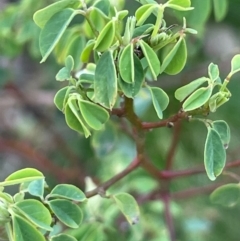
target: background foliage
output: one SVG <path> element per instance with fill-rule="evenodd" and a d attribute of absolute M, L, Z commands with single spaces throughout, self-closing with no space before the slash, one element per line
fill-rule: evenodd
<path fill-rule="evenodd" d="M 51 55 L 45 64 L 39 65 L 40 55 L 38 45 L 39 30 L 33 22 L 32 17 L 34 12 L 52 2 L 23 0 L 15 3 L 7 3 L 1 7 L 0 18 L 0 49 L 1 113 L 1 124 L 0 151 L 2 179 L 15 170 L 25 166 L 37 167 L 47 176 L 50 186 L 59 183 L 72 183 L 84 189 L 84 177 L 91 176 L 87 180 L 87 189 L 92 189 L 93 181 L 98 184 L 112 177 L 122 170 L 131 162 L 135 155 L 135 150 L 133 140 L 121 130 L 126 130 L 126 122 L 119 126 L 117 117 L 106 126 L 107 132 L 94 132 L 91 138 L 85 139 L 83 135 L 78 135 L 67 127 L 63 115 L 55 107 L 53 103 L 54 96 L 61 84 L 55 82 L 55 75 L 64 63 L 64 48 L 59 44 L 59 52 L 63 52 L 63 57 L 58 58 L 59 66 L 56 66 L 55 61 Z M 196 174 L 191 176 L 179 178 L 168 183 L 163 180 L 160 181 L 160 193 L 164 194 L 164 190 L 169 184 L 171 197 L 170 207 L 178 240 L 233 240 L 239 236 L 239 204 L 229 209 L 214 205 L 210 202 L 208 194 L 218 186 L 224 183 L 232 183 L 237 181 L 232 179 L 233 174 L 223 175 L 214 183 L 209 180 L 204 172 L 200 171 L 203 167 L 203 153 L 206 129 L 200 122 L 183 122 L 172 128 L 161 128 L 148 133 L 146 144 L 146 151 L 149 158 L 159 169 L 165 169 L 167 160 L 172 160 L 174 170 L 196 169 Z M 107 200 L 97 197 L 89 198 L 89 206 L 95 207 L 91 214 L 85 215 L 86 221 L 81 228 L 82 232 L 91 240 L 113 240 L 169 240 L 168 228 L 166 223 L 166 203 L 164 195 L 148 195 L 158 187 L 159 183 L 149 173 L 140 168 L 109 189 L 109 193 L 128 192 L 134 195 L 140 204 L 141 212 L 141 222 L 137 225 L 130 227 L 125 220 Z M 162 88 L 172 97 L 176 88 L 206 74 L 210 62 L 218 64 L 221 71 L 221 75 L 225 76 L 230 70 L 230 61 L 233 55 L 239 53 L 238 10 L 239 2 L 235 0 L 229 1 L 227 14 L 214 12 L 210 3 L 215 1 L 196 0 L 192 2 L 196 9 L 188 13 L 187 22 L 190 26 L 198 30 L 198 36 L 191 36 L 187 39 L 189 57 L 183 72 L 176 76 L 163 75 L 157 84 Z M 210 115 L 213 120 L 223 119 L 228 122 L 231 130 L 231 140 L 227 153 L 227 162 L 239 160 L 239 101 L 238 94 L 240 90 L 237 74 L 231 82 L 229 88 L 232 94 L 232 99 L 215 113 Z M 144 101 L 137 99 L 135 104 L 141 106 L 138 114 L 143 119 L 149 121 L 158 120 L 155 112 L 146 94 Z M 176 113 L 180 107 L 179 101 L 173 101 L 163 114 L 167 116 Z M 132 14 L 139 5 L 136 1 L 127 1 L 126 6 Z M 166 17 L 169 22 L 173 24 L 180 21 L 170 11 Z M 239 171 L 236 164 L 232 170 L 236 175 Z M 77 39 L 84 47 L 85 43 L 83 39 Z M 81 17 L 73 21 L 82 21 Z M 74 31 L 72 35 L 80 35 Z M 146 202 L 149 198 L 154 200 Z"/>

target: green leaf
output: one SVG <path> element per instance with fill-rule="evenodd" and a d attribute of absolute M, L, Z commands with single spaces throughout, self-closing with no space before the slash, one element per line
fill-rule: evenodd
<path fill-rule="evenodd" d="M 195 90 L 201 85 L 205 82 L 207 82 L 209 79 L 205 77 L 200 77 L 202 78 L 199 78 L 195 80 L 194 80 L 188 84 L 184 86 L 181 87 L 175 91 L 175 98 L 180 101 L 181 101 L 181 102 Z"/>
<path fill-rule="evenodd" d="M 208 72 L 209 76 L 213 83 L 214 82 L 219 78 L 219 70 L 218 65 L 216 65 L 212 63 L 208 66 Z"/>
<path fill-rule="evenodd" d="M 64 0 L 53 3 L 44 8 L 39 10 L 36 12 L 35 13 L 33 17 L 34 22 L 41 28 L 43 28 L 45 25 L 50 19 L 50 18 L 58 12 L 66 8 L 72 8 L 76 9 L 79 7 L 80 3 L 80 1 L 78 0 Z"/>
<path fill-rule="evenodd" d="M 194 110 L 204 105 L 209 99 L 212 93 L 212 87 L 210 86 L 206 87 L 202 87 L 197 90 L 190 95 L 183 104 L 183 110 L 185 111 L 189 111 Z"/>
<path fill-rule="evenodd" d="M 126 83 L 133 83 L 135 80 L 135 76 L 134 61 L 133 44 L 131 43 L 124 48 L 121 54 L 119 61 L 119 71 L 122 78 Z"/>
<path fill-rule="evenodd" d="M 240 54 L 236 54 L 238 55 L 235 55 L 231 61 L 231 75 L 235 74 L 235 73 L 240 71 Z"/>
<path fill-rule="evenodd" d="M 163 117 L 163 112 L 167 107 L 169 103 L 169 98 L 167 94 L 160 88 L 156 87 L 148 87 L 148 88 L 150 91 L 154 108 L 157 114 L 158 118 L 162 119 Z"/>
<path fill-rule="evenodd" d="M 51 241 L 77 241 L 77 239 L 72 236 L 71 236 L 67 234 L 60 234 L 56 236 L 52 236 L 50 240 Z"/>
<path fill-rule="evenodd" d="M 31 241 L 35 240 L 40 241 L 45 241 L 44 235 L 40 233 L 40 231 L 35 228 L 31 223 L 27 221 L 23 218 L 19 216 L 15 215 L 12 217 L 13 223 L 13 231 L 14 241 Z"/>
<path fill-rule="evenodd" d="M 240 185 L 231 183 L 232 184 L 227 184 L 220 187 L 216 189 L 212 192 L 210 196 L 210 200 L 214 203 L 222 205 L 227 207 L 231 207 L 238 203 L 240 198 Z"/>
<path fill-rule="evenodd" d="M 91 39 L 91 40 L 88 41 L 86 45 L 81 54 L 80 58 L 83 63 L 88 63 L 90 56 L 91 53 L 94 47 L 95 43 L 95 41 Z"/>
<path fill-rule="evenodd" d="M 208 132 L 205 144 L 204 155 L 204 162 L 206 171 L 208 176 L 210 180 L 215 181 L 216 177 L 220 175 L 225 165 L 226 159 L 226 153 L 220 137 L 217 131 L 211 128 L 208 128 Z"/>
<path fill-rule="evenodd" d="M 0 186 L 5 186 L 19 184 L 23 182 L 27 182 L 39 179 L 44 179 L 44 178 L 43 174 L 39 171 L 33 168 L 26 168 L 17 171 L 13 173 L 6 178 L 4 182 L 0 182 Z"/>
<path fill-rule="evenodd" d="M 78 103 L 83 117 L 86 122 L 89 126 L 95 130 L 100 130 L 107 121 L 109 118 L 109 114 L 105 109 L 98 105 L 89 101 L 83 100 L 79 100 Z"/>
<path fill-rule="evenodd" d="M 59 110 L 62 111 L 63 111 L 64 107 L 65 98 L 69 88 L 68 86 L 66 87 L 65 87 L 59 90 L 56 94 L 54 98 L 54 103 Z"/>
<path fill-rule="evenodd" d="M 161 58 L 163 58 L 163 60 L 160 73 L 164 72 L 170 75 L 174 75 L 180 72 L 184 67 L 186 63 L 187 57 L 187 50 L 185 40 L 184 38 L 180 38 L 176 44 L 170 44 L 163 48 L 162 56 L 166 56 Z"/>
<path fill-rule="evenodd" d="M 80 208 L 75 204 L 68 200 L 65 200 L 57 199 L 55 200 L 49 201 L 48 203 L 51 209 L 56 216 L 62 223 L 71 228 L 78 228 L 80 224 L 82 221 L 82 212 Z"/>
<path fill-rule="evenodd" d="M 82 202 L 86 200 L 86 196 L 85 195 L 80 189 L 73 185 L 67 184 L 58 184 L 58 185 L 54 187 L 50 194 L 47 196 L 53 198 L 51 197 L 63 198 L 78 202 Z"/>
<path fill-rule="evenodd" d="M 72 9 L 67 8 L 55 14 L 46 24 L 42 30 L 40 34 L 39 41 L 40 50 L 42 57 L 41 63 L 45 61 L 52 51 L 64 33 L 70 23 L 74 17 L 77 13 Z"/>
<path fill-rule="evenodd" d="M 30 194 L 34 196 L 41 197 L 39 198 L 43 199 L 44 189 L 45 184 L 45 180 L 44 179 L 40 179 L 38 180 L 37 180 L 30 182 L 27 189 Z"/>
<path fill-rule="evenodd" d="M 214 13 L 216 21 L 220 21 L 223 20 L 226 15 L 228 11 L 228 0 L 213 0 L 213 5 Z"/>
<path fill-rule="evenodd" d="M 50 231 L 52 230 L 51 226 L 52 218 L 50 213 L 48 209 L 39 201 L 31 199 L 27 200 L 25 200 L 15 203 L 14 207 L 30 221 L 38 227 L 39 227 L 45 230 Z"/>
<path fill-rule="evenodd" d="M 135 11 L 135 16 L 137 20 L 137 26 L 141 26 L 152 13 L 154 8 L 158 7 L 157 6 L 156 4 L 146 4 L 138 8 L 136 12 Z"/>
<path fill-rule="evenodd" d="M 169 4 L 173 4 L 183 8 L 189 8 L 191 5 L 191 1 L 189 0 L 169 0 L 167 4 L 168 5 Z"/>
<path fill-rule="evenodd" d="M 228 125 L 225 121 L 221 120 L 216 121 L 212 122 L 212 126 L 215 131 L 217 131 L 217 132 L 219 135 L 225 148 L 227 148 L 230 141 L 230 129 Z"/>
<path fill-rule="evenodd" d="M 74 66 L 74 61 L 73 57 L 69 55 L 65 60 L 65 67 L 64 67 L 58 72 L 56 76 L 56 80 L 60 81 L 69 80 L 71 77 L 71 71 L 73 70 Z"/>
<path fill-rule="evenodd" d="M 65 114 L 66 122 L 70 128 L 80 133 L 84 133 L 84 134 L 86 138 L 89 136 L 90 136 L 90 132 L 85 124 L 83 123 L 82 116 L 81 116 L 77 106 L 76 101 L 74 98 L 69 98 L 69 99 L 65 108 Z"/>
<path fill-rule="evenodd" d="M 156 54 L 150 46 L 142 40 L 140 40 L 139 43 L 143 52 L 144 56 L 146 59 L 149 67 L 153 76 L 154 80 L 157 80 L 157 76 L 159 75 L 160 71 L 160 62 Z"/>
<path fill-rule="evenodd" d="M 140 214 L 139 208 L 137 203 L 135 199 L 130 194 L 124 193 L 120 193 L 118 194 L 112 196 L 112 197 L 115 202 L 120 210 L 126 218 L 128 222 L 132 225 L 138 223 Z"/>
<path fill-rule="evenodd" d="M 114 106 L 117 96 L 117 76 L 114 62 L 112 54 L 112 52 L 108 51 L 106 51 L 101 57 L 98 62 L 96 68 L 95 74 L 94 89 L 94 99 L 96 103 L 98 103 L 103 106 L 110 109 Z"/>
<path fill-rule="evenodd" d="M 112 44 L 115 36 L 115 23 L 114 21 L 110 21 L 102 30 L 99 35 L 95 43 L 94 48 L 95 49 L 98 51 L 103 52 L 109 48 Z"/>
<path fill-rule="evenodd" d="M 149 33 L 153 30 L 154 26 L 155 25 L 148 23 L 150 24 L 147 24 L 137 27 L 134 29 L 133 36 L 131 37 L 135 38 L 140 36 L 145 35 Z"/>

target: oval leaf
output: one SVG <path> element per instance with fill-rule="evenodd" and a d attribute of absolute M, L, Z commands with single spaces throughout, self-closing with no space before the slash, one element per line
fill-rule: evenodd
<path fill-rule="evenodd" d="M 137 20 L 137 26 L 141 26 L 152 13 L 154 8 L 158 7 L 157 6 L 156 4 L 146 4 L 138 8 L 135 14 L 135 16 Z"/>
<path fill-rule="evenodd" d="M 39 230 L 38 230 L 30 223 L 24 219 L 16 215 L 15 214 L 12 218 L 13 222 L 13 231 L 14 241 L 31 241 L 35 240 L 40 241 L 45 241 L 43 234 L 41 234 Z"/>
<path fill-rule="evenodd" d="M 156 54 L 150 46 L 142 40 L 140 40 L 139 43 L 143 52 L 144 55 L 147 61 L 149 67 L 153 76 L 154 80 L 157 80 L 157 76 L 159 75 L 160 71 L 160 62 Z"/>
<path fill-rule="evenodd" d="M 210 196 L 210 200 L 214 203 L 222 205 L 227 207 L 231 207 L 238 203 L 239 202 L 240 196 L 240 188 L 239 184 L 234 184 L 230 183 L 232 184 L 227 184 L 220 187 L 216 189 L 212 192 Z"/>
<path fill-rule="evenodd" d="M 78 202 L 82 202 L 86 200 L 86 196 L 85 195 L 80 189 L 73 185 L 67 184 L 58 184 L 60 185 L 55 186 L 51 192 L 51 193 L 47 196 L 53 198 L 51 197 L 65 198 L 74 201 Z"/>
<path fill-rule="evenodd" d="M 169 0 L 168 3 L 168 4 L 172 4 L 176 5 L 180 7 L 187 8 L 191 6 L 191 1 L 189 0 Z"/>
<path fill-rule="evenodd" d="M 94 47 L 95 43 L 95 41 L 93 40 L 89 40 L 86 45 L 81 54 L 80 58 L 83 63 L 88 63 L 90 56 L 91 53 Z"/>
<path fill-rule="evenodd" d="M 106 51 L 101 57 L 98 62 L 96 68 L 95 74 L 94 89 L 94 98 L 95 102 L 107 108 L 112 109 L 112 108 L 115 103 L 117 96 L 117 76 L 114 62 L 112 54 L 110 51 Z"/>
<path fill-rule="evenodd" d="M 213 83 L 214 82 L 219 78 L 219 70 L 218 65 L 216 65 L 212 63 L 208 66 L 208 72 L 209 76 Z"/>
<path fill-rule="evenodd" d="M 70 201 L 66 200 L 56 199 L 58 200 L 53 200 L 48 202 L 49 205 L 51 209 L 56 216 L 59 220 L 60 221 L 67 226 L 73 228 L 78 228 L 80 224 L 82 221 L 82 212 L 80 208 L 75 204 Z"/>
<path fill-rule="evenodd" d="M 202 87 L 197 90 L 189 96 L 183 104 L 183 110 L 185 111 L 189 111 L 194 110 L 200 107 L 206 103 L 209 99 L 212 93 L 212 89 L 209 85 L 209 87 Z"/>
<path fill-rule="evenodd" d="M 72 236 L 65 234 L 59 234 L 61 235 L 53 236 L 52 236 L 50 240 L 53 241 L 77 241 L 77 239 Z"/>
<path fill-rule="evenodd" d="M 235 55 L 231 61 L 231 73 L 232 75 L 235 74 L 235 73 L 240 71 L 240 54 L 236 55 Z"/>
<path fill-rule="evenodd" d="M 216 130 L 220 137 L 225 148 L 227 148 L 230 141 L 230 129 L 228 125 L 225 121 L 221 120 L 216 121 L 212 122 L 212 126 L 214 130 Z"/>
<path fill-rule="evenodd" d="M 37 226 L 45 230 L 51 231 L 53 229 L 50 227 L 52 220 L 52 218 L 50 213 L 48 209 L 39 201 L 31 199 L 27 200 L 25 200 L 18 202 L 14 205 L 17 209 L 22 214 L 30 221 Z"/>
<path fill-rule="evenodd" d="M 208 176 L 210 180 L 214 181 L 218 175 L 220 175 L 225 165 L 226 159 L 226 153 L 219 135 L 214 129 L 210 128 L 208 128 L 208 132 L 205 144 L 204 155 L 204 162 L 206 171 Z"/>
<path fill-rule="evenodd" d="M 175 98 L 180 101 L 181 101 L 181 102 L 195 90 L 201 85 L 205 82 L 209 81 L 207 80 L 209 79 L 205 77 L 201 77 L 201 78 L 195 80 L 186 85 L 181 87 L 175 91 Z"/>
<path fill-rule="evenodd" d="M 163 112 L 167 107 L 169 103 L 169 98 L 167 94 L 160 88 L 156 87 L 151 87 L 147 88 L 149 89 L 151 94 L 153 105 L 158 117 L 161 119 L 163 118 Z"/>
<path fill-rule="evenodd" d="M 102 52 L 106 50 L 112 45 L 115 35 L 115 23 L 114 21 L 110 21 L 102 30 L 99 35 L 95 43 L 94 48 L 95 49 L 98 51 Z"/>
<path fill-rule="evenodd" d="M 63 111 L 64 107 L 65 98 L 68 90 L 69 89 L 68 85 L 67 87 L 65 87 L 59 90 L 56 94 L 54 98 L 54 103 L 59 110 L 62 111 Z"/>
<path fill-rule="evenodd" d="M 214 13 L 216 21 L 220 21 L 226 16 L 228 8 L 228 0 L 220 0 L 222 1 L 217 0 L 213 0 L 213 5 Z"/>
<path fill-rule="evenodd" d="M 76 12 L 72 9 L 65 9 L 55 14 L 46 24 L 42 30 L 40 34 L 39 41 L 40 50 L 42 57 L 41 63 L 45 61 L 48 57 L 64 33 L 70 23 L 76 14 Z"/>
<path fill-rule="evenodd" d="M 44 179 L 40 179 L 38 180 L 37 180 L 30 182 L 27 189 L 30 194 L 34 196 L 41 197 L 39 198 L 43 199 L 44 189 L 45 184 L 45 180 Z"/>
<path fill-rule="evenodd" d="M 138 223 L 140 214 L 140 211 L 137 203 L 135 199 L 130 194 L 124 193 L 120 193 L 112 196 L 113 199 L 116 203 L 118 207 L 126 218 L 128 222 L 132 225 Z"/>

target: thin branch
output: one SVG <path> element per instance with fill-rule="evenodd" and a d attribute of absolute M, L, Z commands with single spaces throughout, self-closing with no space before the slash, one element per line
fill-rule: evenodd
<path fill-rule="evenodd" d="M 86 197 L 89 198 L 98 194 L 101 193 L 105 192 L 108 188 L 126 176 L 131 172 L 136 169 L 139 165 L 141 160 L 139 158 L 135 158 L 130 164 L 130 165 L 126 167 L 123 171 L 119 173 L 105 182 L 101 184 L 96 188 L 92 190 L 85 193 Z"/>

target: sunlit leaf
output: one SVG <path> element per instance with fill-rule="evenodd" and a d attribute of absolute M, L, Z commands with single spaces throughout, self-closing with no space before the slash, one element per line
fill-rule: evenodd
<path fill-rule="evenodd" d="M 220 137 L 217 131 L 211 128 L 208 128 L 208 132 L 205 144 L 204 155 L 204 162 L 206 171 L 208 176 L 210 180 L 215 181 L 216 177 L 220 175 L 225 165 L 226 159 L 226 153 Z"/>
<path fill-rule="evenodd" d="M 146 4 L 138 8 L 135 14 L 135 16 L 137 20 L 137 26 L 141 26 L 152 13 L 154 8 L 158 7 L 157 6 L 156 4 Z"/>
<path fill-rule="evenodd" d="M 80 58 L 83 63 L 88 63 L 90 56 L 91 53 L 94 47 L 95 43 L 95 41 L 93 40 L 89 40 L 86 45 L 81 54 L 81 57 Z"/>

